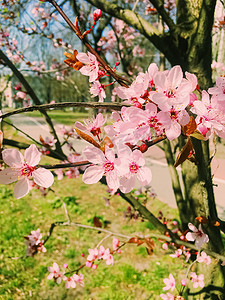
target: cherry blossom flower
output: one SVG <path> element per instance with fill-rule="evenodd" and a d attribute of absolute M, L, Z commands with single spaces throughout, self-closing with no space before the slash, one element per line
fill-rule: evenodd
<path fill-rule="evenodd" d="M 136 178 L 143 185 L 147 185 L 151 182 L 152 176 L 151 170 L 143 165 L 145 165 L 145 160 L 143 155 L 141 151 L 137 150 L 131 151 L 131 149 L 127 146 L 125 146 L 118 149 L 118 159 L 117 163 L 119 174 L 122 176 L 120 180 L 120 189 L 123 193 L 127 193 L 131 191 L 135 186 Z"/>
<path fill-rule="evenodd" d="M 162 289 L 165 290 L 170 290 L 170 288 L 172 292 L 175 288 L 175 280 L 172 274 L 169 274 L 169 278 L 166 278 L 162 281 L 167 285 Z"/>
<path fill-rule="evenodd" d="M 84 283 L 83 280 L 84 276 L 83 274 L 77 275 L 79 274 L 73 274 L 72 276 L 68 277 L 64 276 L 63 279 L 65 282 L 66 280 L 65 288 L 75 288 L 77 283 L 81 286 L 84 287 Z"/>
<path fill-rule="evenodd" d="M 79 71 L 84 75 L 89 76 L 89 82 L 94 82 L 98 77 L 98 73 L 99 69 L 98 62 L 96 58 L 92 53 L 88 52 L 87 54 L 85 53 L 78 53 L 76 57 L 79 61 L 83 63 L 84 65 Z"/>
<path fill-rule="evenodd" d="M 99 102 L 104 102 L 104 98 L 106 98 L 105 88 L 104 87 L 99 81 L 96 81 L 91 85 L 90 92 L 92 95 L 92 97 L 98 96 L 99 98 Z"/>
<path fill-rule="evenodd" d="M 222 138 L 225 138 L 225 115 L 223 111 L 222 112 L 220 108 L 212 99 L 211 103 L 208 93 L 206 91 L 202 91 L 202 101 L 194 101 L 193 104 L 193 108 L 190 110 L 194 113 L 197 114 L 196 120 L 197 126 L 197 130 L 207 139 L 215 132 L 216 134 Z"/>
<path fill-rule="evenodd" d="M 114 192 L 118 189 L 120 184 L 119 183 L 118 174 L 116 166 L 116 161 L 119 160 L 115 158 L 115 155 L 113 150 L 106 147 L 105 154 L 99 149 L 94 147 L 90 147 L 88 146 L 84 149 L 83 153 L 86 157 L 86 159 L 96 165 L 92 166 L 91 166 L 86 169 L 83 175 L 83 182 L 87 184 L 90 184 L 97 183 L 102 177 L 104 174 L 106 177 L 106 182 L 110 189 L 114 190 Z"/>
<path fill-rule="evenodd" d="M 75 126 L 79 129 L 83 131 L 87 131 L 92 133 L 95 136 L 100 134 L 101 132 L 101 128 L 105 123 L 107 119 L 107 116 L 104 118 L 102 114 L 100 112 L 96 117 L 96 118 L 90 120 L 90 119 L 85 120 L 83 121 L 85 125 L 84 125 L 80 122 L 75 122 Z"/>
<path fill-rule="evenodd" d="M 212 94 L 214 99 L 218 100 L 216 101 L 221 101 L 221 102 L 225 101 L 225 77 L 218 77 L 216 80 L 216 87 L 209 88 L 208 90 L 209 94 Z"/>
<path fill-rule="evenodd" d="M 59 267 L 57 263 L 54 262 L 53 265 L 53 267 L 48 267 L 48 270 L 50 273 L 47 278 L 48 279 L 50 280 L 53 279 L 58 283 L 56 284 L 60 284 L 64 274 L 64 271 L 62 272 L 59 271 Z"/>
<path fill-rule="evenodd" d="M 197 288 L 199 287 L 203 288 L 205 286 L 204 281 L 204 275 L 202 274 L 201 273 L 198 277 L 197 274 L 194 272 L 190 272 L 190 276 L 191 280 L 193 283 L 193 288 Z"/>
<path fill-rule="evenodd" d="M 175 251 L 175 253 L 170 255 L 170 257 L 177 258 L 175 257 L 179 258 L 182 254 L 182 250 L 181 249 L 177 249 L 179 250 Z"/>
<path fill-rule="evenodd" d="M 161 299 L 166 300 L 175 300 L 175 298 L 172 294 L 168 293 L 166 294 L 160 294 Z"/>
<path fill-rule="evenodd" d="M 47 251 L 45 247 L 44 246 L 44 240 L 40 240 L 42 239 L 42 234 L 40 233 L 40 229 L 35 230 L 37 231 L 31 231 L 30 235 L 26 236 L 25 235 L 26 242 L 25 242 L 27 246 L 27 256 L 32 256 L 36 253 L 39 252 L 43 252 L 45 253 Z"/>
<path fill-rule="evenodd" d="M 201 263 L 203 262 L 204 263 L 207 265 L 209 265 L 211 263 L 211 259 L 210 256 L 208 256 L 203 250 L 202 252 L 198 254 L 197 259 L 198 262 Z"/>
<path fill-rule="evenodd" d="M 188 80 L 183 78 L 183 74 L 182 70 L 180 66 L 174 66 L 170 71 L 158 72 L 154 78 L 155 86 L 158 91 L 153 94 L 152 99 L 159 107 L 163 111 L 168 111 L 172 108 L 181 110 L 185 108 L 189 103 L 190 95 L 193 90 L 193 86 L 192 82 Z"/>
<path fill-rule="evenodd" d="M 6 149 L 2 151 L 3 161 L 10 167 L 0 171 L 0 184 L 9 184 L 13 182 L 17 181 L 14 188 L 14 194 L 17 199 L 21 198 L 28 194 L 29 190 L 30 190 L 29 179 L 33 178 L 34 182 L 38 185 L 43 187 L 48 188 L 53 184 L 54 178 L 51 172 L 47 169 L 41 168 L 36 167 L 40 160 L 41 154 L 38 150 L 36 146 L 32 144 L 25 150 L 24 157 L 22 155 L 17 149 Z"/>
<path fill-rule="evenodd" d="M 200 249 L 201 248 L 203 244 L 208 243 L 209 239 L 208 235 L 203 232 L 201 224 L 199 224 L 199 228 L 198 229 L 191 223 L 188 224 L 189 229 L 193 231 L 194 232 L 188 232 L 186 235 L 186 239 L 189 241 L 195 241 L 195 244 L 198 249 Z"/>

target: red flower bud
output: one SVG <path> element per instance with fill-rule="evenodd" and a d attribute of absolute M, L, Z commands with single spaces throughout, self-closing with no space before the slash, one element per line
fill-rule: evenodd
<path fill-rule="evenodd" d="M 146 144 L 142 144 L 140 147 L 140 151 L 143 153 L 147 151 L 148 150 L 148 146 Z"/>
<path fill-rule="evenodd" d="M 93 13 L 93 17 L 95 22 L 99 20 L 102 14 L 102 11 L 100 9 L 96 9 Z"/>

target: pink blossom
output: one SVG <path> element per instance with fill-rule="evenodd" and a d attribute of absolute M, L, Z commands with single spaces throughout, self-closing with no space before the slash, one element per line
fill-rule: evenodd
<path fill-rule="evenodd" d="M 87 160 L 96 165 L 92 166 L 91 166 L 86 169 L 83 175 L 83 182 L 87 184 L 90 184 L 97 183 L 102 177 L 104 174 L 106 177 L 106 181 L 109 188 L 114 190 L 114 193 L 119 187 L 119 183 L 118 174 L 116 166 L 116 161 L 119 160 L 115 158 L 115 155 L 113 150 L 106 147 L 105 154 L 99 149 L 94 147 L 90 147 L 88 146 L 84 149 L 83 154 L 86 156 Z"/>
<path fill-rule="evenodd" d="M 91 85 L 90 92 L 92 95 L 92 97 L 98 96 L 99 98 L 99 102 L 104 102 L 104 98 L 106 98 L 105 88 L 104 87 L 99 81 L 96 81 Z"/>
<path fill-rule="evenodd" d="M 211 263 L 211 259 L 210 256 L 208 256 L 203 250 L 199 255 L 198 253 L 197 260 L 199 263 L 203 263 L 201 262 L 205 263 L 207 265 L 209 265 Z"/>
<path fill-rule="evenodd" d="M 176 299 L 172 294 L 168 293 L 166 294 L 160 294 L 161 299 L 166 300 L 175 300 Z"/>
<path fill-rule="evenodd" d="M 202 101 L 194 101 L 193 106 L 194 107 L 190 110 L 194 113 L 197 114 L 196 120 L 197 126 L 197 130 L 207 139 L 215 132 L 216 134 L 222 138 L 225 138 L 225 115 L 223 111 L 219 105 L 218 107 L 218 103 L 212 100 L 212 102 L 211 102 L 208 94 L 206 91 L 202 91 Z"/>
<path fill-rule="evenodd" d="M 63 276 L 64 272 L 61 272 L 60 273 L 58 264 L 54 262 L 53 265 L 53 267 L 48 267 L 48 270 L 50 273 L 47 278 L 48 279 L 50 280 L 54 278 L 59 285 L 61 282 L 61 280 Z"/>
<path fill-rule="evenodd" d="M 45 247 L 44 246 L 44 240 L 40 240 L 42 239 L 42 234 L 40 233 L 40 229 L 35 230 L 37 231 L 31 231 L 30 235 L 26 236 L 25 235 L 26 242 L 25 242 L 27 246 L 27 256 L 32 256 L 36 253 L 38 252 L 42 252 L 44 253 L 47 251 Z"/>
<path fill-rule="evenodd" d="M 218 77 L 216 80 L 216 87 L 209 88 L 208 90 L 209 94 L 212 94 L 214 99 L 221 102 L 225 101 L 225 77 Z"/>
<path fill-rule="evenodd" d="M 114 251 L 118 249 L 119 247 L 119 242 L 120 244 L 119 239 L 115 238 L 113 238 L 113 239 L 113 249 Z M 119 250 L 120 250 L 120 249 L 119 248 Z"/>
<path fill-rule="evenodd" d="M 186 279 L 182 279 L 181 281 L 181 285 L 184 286 L 188 285 L 187 284 L 187 283 Z"/>
<path fill-rule="evenodd" d="M 91 82 L 95 81 L 98 77 L 98 73 L 99 69 L 98 62 L 96 58 L 92 53 L 88 52 L 87 54 L 85 53 L 78 53 L 76 57 L 79 61 L 83 63 L 84 65 L 79 71 L 84 75 L 89 76 L 89 82 Z"/>
<path fill-rule="evenodd" d="M 17 199 L 21 198 L 28 194 L 29 190 L 29 179 L 32 178 L 36 184 L 43 187 L 48 188 L 53 184 L 54 180 L 52 173 L 48 169 L 40 168 L 36 167 L 40 160 L 41 154 L 38 150 L 36 146 L 32 143 L 25 151 L 24 158 L 22 155 L 17 149 L 6 149 L 2 151 L 2 156 L 5 163 L 11 167 L 0 171 L 0 184 L 9 184 L 13 182 L 18 181 L 17 182 L 14 188 L 14 194 Z"/>
<path fill-rule="evenodd" d="M 143 165 L 145 165 L 145 160 L 143 155 L 140 150 L 135 150 L 132 152 L 130 148 L 127 146 L 123 146 L 125 147 L 121 147 L 118 151 L 118 158 L 117 165 L 119 172 L 122 177 L 120 180 L 120 189 L 123 193 L 127 193 L 131 191 L 135 186 L 136 178 L 143 185 L 147 185 L 151 182 L 152 176 L 151 170 Z"/>
<path fill-rule="evenodd" d="M 195 244 L 198 249 L 200 249 L 201 248 L 203 244 L 208 243 L 209 239 L 208 235 L 203 232 L 201 224 L 199 224 L 199 228 L 198 229 L 191 223 L 189 223 L 188 226 L 191 231 L 192 229 L 192 232 L 188 232 L 186 235 L 186 239 L 189 241 L 195 241 Z"/>
<path fill-rule="evenodd" d="M 175 251 L 175 254 L 171 254 L 170 257 L 177 258 L 175 257 L 179 258 L 182 254 L 182 250 L 181 249 L 177 249 L 179 250 Z"/>
<path fill-rule="evenodd" d="M 191 280 L 193 283 L 193 288 L 197 288 L 199 287 L 203 288 L 205 286 L 204 281 L 204 275 L 202 274 L 201 273 L 198 277 L 197 274 L 195 272 L 191 272 L 190 275 Z"/>
<path fill-rule="evenodd" d="M 162 281 L 167 285 L 162 289 L 165 290 L 170 290 L 170 288 L 172 292 L 175 288 L 175 280 L 172 274 L 169 274 L 169 278 L 166 278 Z"/>
<path fill-rule="evenodd" d="M 162 111 L 168 111 L 172 108 L 181 110 L 186 108 L 189 103 L 190 94 L 193 90 L 193 83 L 188 80 L 183 78 L 183 74 L 182 70 L 180 66 L 174 66 L 170 71 L 158 72 L 154 79 L 157 92 L 152 96 L 152 100 L 157 104 Z"/>
<path fill-rule="evenodd" d="M 87 131 L 92 133 L 95 136 L 100 134 L 101 132 L 101 128 L 105 123 L 107 119 L 107 116 L 104 118 L 102 114 L 100 113 L 95 117 L 97 118 L 90 119 L 92 120 L 88 119 L 83 121 L 85 125 L 84 125 L 80 122 L 75 122 L 75 126 L 79 129 L 83 131 Z"/>
<path fill-rule="evenodd" d="M 162 247 L 164 250 L 168 250 L 168 244 L 167 243 L 163 243 Z"/>

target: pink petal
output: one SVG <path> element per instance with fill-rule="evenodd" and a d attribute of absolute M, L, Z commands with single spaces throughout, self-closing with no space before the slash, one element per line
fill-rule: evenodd
<path fill-rule="evenodd" d="M 54 181 L 54 177 L 52 173 L 48 170 L 43 168 L 39 168 L 33 172 L 33 179 L 36 184 L 45 188 L 49 188 L 53 183 Z"/>
<path fill-rule="evenodd" d="M 171 123 L 171 127 L 170 128 L 166 128 L 165 131 L 166 135 L 169 140 L 172 140 L 178 137 L 181 133 L 181 128 L 180 123 L 179 125 L 176 121 L 172 121 Z"/>
<path fill-rule="evenodd" d="M 169 88 L 174 88 L 178 86 L 181 82 L 183 77 L 183 75 L 181 67 L 177 65 L 178 66 L 174 66 L 169 72 L 169 74 L 167 78 L 168 82 Z"/>
<path fill-rule="evenodd" d="M 112 189 L 116 191 L 119 187 L 120 183 L 119 185 L 119 180 L 117 172 L 114 170 L 112 171 L 107 173 L 106 176 L 107 185 L 108 185 L 110 189 Z"/>
<path fill-rule="evenodd" d="M 105 163 L 106 160 L 104 155 L 102 151 L 99 149 L 95 147 L 91 147 L 87 146 L 83 151 L 83 154 L 86 156 L 87 160 L 95 164 L 101 164 Z"/>
<path fill-rule="evenodd" d="M 145 164 L 145 160 L 143 155 L 141 151 L 139 150 L 134 150 L 133 153 L 133 158 L 135 163 L 136 161 L 137 165 L 142 166 Z"/>
<path fill-rule="evenodd" d="M 189 241 L 194 241 L 195 239 L 193 237 L 191 232 L 188 232 L 186 235 L 186 239 Z"/>
<path fill-rule="evenodd" d="M 188 223 L 188 226 L 191 231 L 196 232 L 199 230 L 191 223 Z"/>
<path fill-rule="evenodd" d="M 146 167 L 141 167 L 143 168 L 140 168 L 137 174 L 137 179 L 144 185 L 146 185 L 150 183 L 152 179 L 152 173 L 150 169 Z"/>
<path fill-rule="evenodd" d="M 101 179 L 104 173 L 104 168 L 101 166 L 89 166 L 85 171 L 83 175 L 83 182 L 87 184 L 91 184 L 96 183 Z"/>
<path fill-rule="evenodd" d="M 125 193 L 129 193 L 135 186 L 135 176 L 131 176 L 130 178 L 122 177 L 120 180 L 120 187 L 119 187 L 122 192 Z"/>
<path fill-rule="evenodd" d="M 14 196 L 18 199 L 23 197 L 28 194 L 28 193 L 30 189 L 29 180 L 26 178 L 24 178 L 20 180 L 15 184 L 14 191 Z"/>
<path fill-rule="evenodd" d="M 36 146 L 36 145 L 33 144 L 29 146 L 30 147 L 25 150 L 25 152 L 24 157 L 29 166 L 36 166 L 39 162 L 41 157 L 41 153 L 38 150 Z"/>
<path fill-rule="evenodd" d="M 6 149 L 2 151 L 2 156 L 5 163 L 11 167 L 20 166 L 24 164 L 24 159 L 21 153 L 16 149 Z"/>
<path fill-rule="evenodd" d="M 5 169 L 1 171 L 0 172 L 0 184 L 9 184 L 13 182 L 18 180 L 18 178 L 19 172 L 15 172 L 17 171 L 10 169 L 12 168 L 9 168 Z"/>

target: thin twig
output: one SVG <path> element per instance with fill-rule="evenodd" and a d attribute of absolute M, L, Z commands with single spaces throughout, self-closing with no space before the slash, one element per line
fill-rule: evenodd
<path fill-rule="evenodd" d="M 67 16 L 64 12 L 58 5 L 55 0 L 47 0 L 47 2 L 51 3 L 57 10 L 70 27 L 75 33 L 77 36 L 82 42 L 85 45 L 89 52 L 90 52 L 95 56 L 102 67 L 121 85 L 125 87 L 129 87 L 128 86 L 125 82 L 125 81 L 129 83 L 129 82 L 127 79 L 120 76 L 115 73 L 115 71 L 110 68 L 107 64 L 99 55 L 88 42 L 86 38 L 86 36 L 83 36 L 74 25 Z"/>
<path fill-rule="evenodd" d="M 132 106 L 128 104 L 114 103 L 110 103 L 104 102 L 106 103 L 92 102 L 64 102 L 62 103 L 55 103 L 49 104 L 35 105 L 23 108 L 18 109 L 1 115 L 0 118 L 3 119 L 12 115 L 28 112 L 35 111 L 46 110 L 55 109 L 59 109 L 69 107 L 76 107 L 95 108 L 99 109 L 103 108 L 107 108 L 115 110 L 120 110 L 123 106 L 128 107 Z"/>
<path fill-rule="evenodd" d="M 57 169 L 66 168 L 77 167 L 84 166 L 90 164 L 92 164 L 88 161 L 81 161 L 83 162 L 71 163 L 62 164 L 50 165 L 38 165 L 38 167 L 41 167 L 47 169 L 54 169 L 52 170 Z"/>

